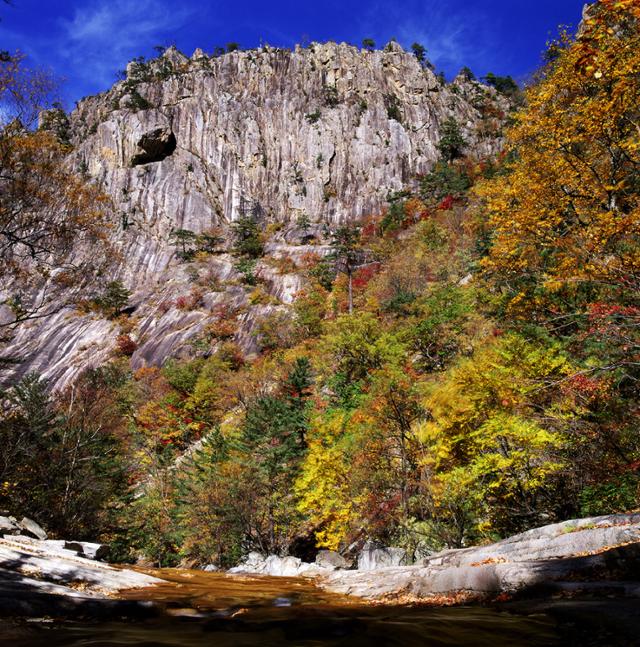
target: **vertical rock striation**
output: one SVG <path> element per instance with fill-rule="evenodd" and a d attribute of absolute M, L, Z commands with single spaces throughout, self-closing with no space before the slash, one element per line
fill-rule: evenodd
<path fill-rule="evenodd" d="M 442 84 L 433 72 L 393 42 L 383 51 L 369 52 L 344 44 L 327 43 L 289 50 L 266 48 L 209 58 L 198 49 L 190 59 L 171 47 L 155 61 L 129 63 L 127 77 L 106 93 L 83 99 L 69 117 L 66 131 L 75 148 L 69 162 L 103 187 L 114 203 L 114 244 L 120 256 L 115 275 L 132 291 L 139 345 L 133 357 L 134 366 L 162 362 L 204 329 L 212 306 L 231 300 L 235 306 L 246 305 L 246 296 L 233 287 L 208 295 L 187 315 L 166 305 L 189 289 L 190 278 L 169 240 L 172 230 L 187 229 L 199 233 L 228 225 L 250 209 L 266 223 L 280 223 L 285 231 L 278 249 L 286 246 L 286 228 L 303 214 L 329 228 L 380 211 L 389 193 L 400 190 L 430 168 L 437 158 L 440 125 L 452 115 L 461 126 L 470 152 L 480 158 L 494 156 L 501 144 L 499 133 L 508 105 L 493 89 L 459 76 L 451 85 Z M 67 311 L 23 328 L 7 353 L 24 361 L 12 379 L 29 370 L 38 370 L 59 386 L 69 382 L 84 366 L 107 360 L 117 335 L 114 325 L 93 315 L 83 316 Z M 299 278 L 270 276 L 268 287 L 277 300 L 290 303 Z M 225 282 L 234 278 L 232 258 L 223 255 L 212 258 L 209 269 Z M 252 318 L 250 311 L 243 319 L 246 341 Z"/>

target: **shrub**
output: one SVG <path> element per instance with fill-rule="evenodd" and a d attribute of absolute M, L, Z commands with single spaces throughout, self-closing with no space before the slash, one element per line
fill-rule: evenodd
<path fill-rule="evenodd" d="M 130 336 L 126 334 L 123 334 L 117 337 L 116 342 L 117 349 L 120 354 L 126 356 L 131 356 L 136 351 L 137 347 L 136 342 L 132 340 Z"/>
<path fill-rule="evenodd" d="M 117 280 L 108 283 L 103 293 L 99 296 L 94 298 L 93 303 L 97 308 L 110 318 L 115 318 L 127 304 L 130 296 L 130 292 L 124 285 L 122 281 Z"/>

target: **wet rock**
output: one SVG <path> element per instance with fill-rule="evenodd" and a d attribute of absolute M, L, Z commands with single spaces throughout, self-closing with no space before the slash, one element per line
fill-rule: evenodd
<path fill-rule="evenodd" d="M 454 595 L 461 593 L 480 598 L 501 593 L 513 594 L 528 591 L 546 591 L 573 590 L 575 583 L 628 582 L 640 582 L 640 514 L 628 514 L 569 521 L 538 528 L 487 546 L 442 552 L 424 559 L 421 565 L 401 567 L 387 567 L 366 571 L 335 571 L 322 578 L 321 583 L 328 590 L 367 598 L 409 596 L 424 598 L 435 595 Z M 639 586 L 630 586 L 629 590 L 640 590 Z"/>

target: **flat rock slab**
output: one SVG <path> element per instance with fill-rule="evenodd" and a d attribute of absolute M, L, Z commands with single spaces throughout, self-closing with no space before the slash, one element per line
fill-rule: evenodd
<path fill-rule="evenodd" d="M 462 593 L 475 597 L 494 596 L 501 593 L 522 593 L 546 588 L 568 590 L 576 583 L 628 582 L 625 591 L 640 591 L 636 582 L 640 581 L 640 514 L 617 515 L 565 522 L 532 530 L 488 546 L 448 551 L 427 558 L 419 565 L 395 568 L 382 568 L 371 571 L 337 571 L 324 575 L 319 581 L 320 586 L 333 592 L 374 599 L 407 596 L 418 598 L 455 595 Z"/>
<path fill-rule="evenodd" d="M 127 569 L 122 569 L 81 557 L 59 545 L 60 541 L 52 544 L 20 537 L 17 542 L 12 536 L 0 540 L 0 568 L 4 573 L 9 572 L 14 573 L 17 578 L 24 577 L 31 578 L 45 589 L 51 584 L 66 586 L 71 585 L 82 590 L 101 595 L 108 595 L 124 589 L 146 587 L 163 581 L 154 577 Z"/>

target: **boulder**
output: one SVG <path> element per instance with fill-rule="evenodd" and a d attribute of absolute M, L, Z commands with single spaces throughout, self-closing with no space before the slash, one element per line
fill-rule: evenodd
<path fill-rule="evenodd" d="M 442 552 L 425 558 L 414 566 L 388 567 L 380 558 L 380 552 L 388 549 L 369 547 L 359 557 L 359 571 L 336 571 L 328 573 L 320 582 L 323 587 L 334 592 L 369 598 L 396 598 L 400 596 L 423 598 L 463 594 L 478 599 L 503 593 L 518 594 L 534 590 L 550 592 L 584 590 L 605 583 L 637 583 L 633 586 L 624 586 L 625 590 L 640 591 L 640 514 L 627 514 L 568 521 L 531 530 L 490 545 Z M 393 551 L 394 558 L 400 554 Z"/>
<path fill-rule="evenodd" d="M 16 534 L 20 532 L 20 527 L 19 527 L 15 518 L 11 517 L 0 516 L 0 534 Z"/>
<path fill-rule="evenodd" d="M 47 539 L 47 533 L 34 521 L 24 516 L 18 525 L 20 529 L 32 536 L 38 539 L 43 541 Z"/>
<path fill-rule="evenodd" d="M 395 547 L 377 547 L 373 544 L 365 544 L 365 546 L 358 556 L 357 568 L 361 571 L 369 571 L 384 568 L 397 567 L 406 564 L 407 560 L 406 552 L 404 549 Z"/>
<path fill-rule="evenodd" d="M 104 544 L 90 542 L 76 541 L 64 541 L 64 548 L 67 550 L 75 551 L 79 556 L 94 560 L 102 561 L 107 559 L 109 552 L 109 546 Z"/>
<path fill-rule="evenodd" d="M 303 562 L 297 557 L 287 556 L 283 557 L 276 555 L 270 555 L 266 557 L 258 553 L 252 552 L 245 559 L 242 563 L 233 568 L 229 569 L 228 573 L 233 574 L 254 574 L 267 575 L 277 577 L 293 577 L 305 575 L 314 575 L 327 572 L 327 569 L 323 568 L 316 564 L 311 564 Z"/>
<path fill-rule="evenodd" d="M 264 573 L 268 575 L 290 577 L 296 576 L 300 574 L 302 563 L 301 559 L 292 556 L 280 557 L 276 555 L 269 555 L 265 561 L 265 566 Z"/>
<path fill-rule="evenodd" d="M 315 563 L 320 567 L 331 570 L 351 568 L 352 564 L 337 552 L 328 550 L 321 550 L 316 557 Z"/>

